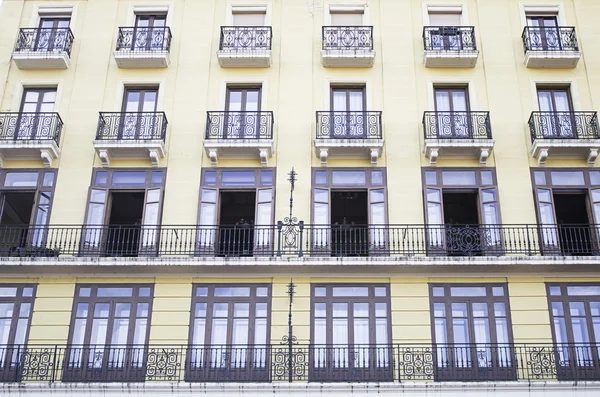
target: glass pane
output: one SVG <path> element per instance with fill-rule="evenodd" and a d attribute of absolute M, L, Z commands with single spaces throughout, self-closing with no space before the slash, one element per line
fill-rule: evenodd
<path fill-rule="evenodd" d="M 473 317 L 488 317 L 488 308 L 487 303 L 473 303 L 472 305 Z"/>
<path fill-rule="evenodd" d="M 504 302 L 495 302 L 494 305 L 494 315 L 497 317 L 505 317 L 506 315 L 506 306 Z"/>
<path fill-rule="evenodd" d="M 552 315 L 555 316 L 564 316 L 564 312 L 563 303 L 561 302 L 552 302 Z"/>
<path fill-rule="evenodd" d="M 216 287 L 214 291 L 214 297 L 246 297 L 250 296 L 250 287 Z"/>
<path fill-rule="evenodd" d="M 134 171 L 117 171 L 113 173 L 112 180 L 112 186 L 146 186 L 146 172 Z"/>
<path fill-rule="evenodd" d="M 587 295 L 592 296 L 596 296 L 600 295 L 600 286 L 568 286 L 567 289 L 567 294 L 573 296 L 583 296 Z"/>
<path fill-rule="evenodd" d="M 79 291 L 79 296 L 84 297 L 89 297 L 91 293 L 91 288 L 87 287 L 81 287 Z"/>
<path fill-rule="evenodd" d="M 557 296 L 561 295 L 561 288 L 558 286 L 551 286 L 550 289 L 550 295 Z"/>
<path fill-rule="evenodd" d="M 234 303 L 234 317 L 249 317 L 249 303 Z"/>
<path fill-rule="evenodd" d="M 0 303 L 0 318 L 9 318 L 13 316 L 14 307 L 14 303 Z"/>
<path fill-rule="evenodd" d="M 314 192 L 314 196 L 315 202 L 328 203 L 329 201 L 329 190 L 319 189 L 315 189 Z"/>
<path fill-rule="evenodd" d="M 208 288 L 206 287 L 198 287 L 196 290 L 196 296 L 200 297 L 201 296 L 207 296 L 208 294 Z"/>
<path fill-rule="evenodd" d="M 332 289 L 334 297 L 367 297 L 369 294 L 369 287 L 333 287 Z"/>
<path fill-rule="evenodd" d="M 161 186 L 163 183 L 163 172 L 161 171 L 153 171 L 151 174 L 151 185 L 154 186 Z"/>
<path fill-rule="evenodd" d="M 444 303 L 434 303 L 434 316 L 437 317 L 444 317 L 446 316 L 445 305 Z"/>
<path fill-rule="evenodd" d="M 258 202 L 264 202 L 271 201 L 272 199 L 273 192 L 272 189 L 262 189 L 258 190 Z"/>
<path fill-rule="evenodd" d="M 545 172 L 543 171 L 536 171 L 534 172 L 534 176 L 535 184 L 538 185 L 546 185 L 546 179 Z"/>
<path fill-rule="evenodd" d="M 53 186 L 55 174 L 52 172 L 48 172 L 44 174 L 43 185 L 43 186 L 48 187 L 49 187 Z"/>
<path fill-rule="evenodd" d="M 442 181 L 443 185 L 462 186 L 472 186 L 476 185 L 475 171 L 442 171 Z"/>
<path fill-rule="evenodd" d="M 154 203 L 150 204 L 146 204 L 143 224 L 146 225 L 156 225 L 158 224 L 159 212 L 159 203 Z M 147 238 L 151 240 L 152 240 L 150 234 L 152 233 L 148 233 Z"/>
<path fill-rule="evenodd" d="M 482 189 L 481 192 L 481 198 L 482 202 L 485 202 L 496 201 L 496 189 Z"/>
<path fill-rule="evenodd" d="M 370 197 L 371 198 L 369 198 L 371 202 L 383 202 L 385 197 L 383 189 L 373 189 L 369 191 Z"/>
<path fill-rule="evenodd" d="M 387 291 L 385 287 L 375 287 L 375 296 L 378 297 L 383 296 L 387 296 Z"/>
<path fill-rule="evenodd" d="M 467 317 L 467 304 L 465 303 L 452 303 L 452 316 L 455 317 Z"/>
<path fill-rule="evenodd" d="M 137 304 L 136 317 L 148 317 L 149 313 L 149 304 L 147 303 L 139 303 Z"/>
<path fill-rule="evenodd" d="M 432 288 L 433 294 L 433 296 L 444 296 L 444 287 L 434 287 Z"/>
<path fill-rule="evenodd" d="M 427 189 L 427 201 L 430 202 L 434 202 L 438 203 L 441 202 L 441 195 L 440 190 L 434 189 Z"/>
<path fill-rule="evenodd" d="M 353 308 L 354 306 L 354 309 L 353 314 L 355 318 L 358 317 L 368 317 L 369 315 L 369 304 L 367 303 L 354 303 Z"/>
<path fill-rule="evenodd" d="M 259 297 L 267 297 L 268 295 L 268 288 L 266 287 L 257 287 L 256 290 L 256 295 Z"/>
<path fill-rule="evenodd" d="M 261 185 L 266 186 L 271 186 L 273 183 L 273 172 L 271 171 L 262 171 L 261 174 Z"/>
<path fill-rule="evenodd" d="M 95 176 L 94 186 L 106 186 L 107 184 L 108 172 L 104 171 L 100 172 L 97 172 Z"/>
<path fill-rule="evenodd" d="M 326 185 L 327 183 L 327 172 L 325 171 L 318 171 L 316 172 L 315 173 L 315 185 Z"/>
<path fill-rule="evenodd" d="M 451 287 L 451 296 L 465 297 L 472 296 L 486 296 L 486 288 L 484 287 Z"/>
<path fill-rule="evenodd" d="M 589 173 L 590 181 L 592 185 L 600 185 L 600 171 L 590 171 Z"/>
<path fill-rule="evenodd" d="M 202 203 L 200 206 L 200 218 L 199 223 L 203 226 L 210 226 L 216 224 L 216 204 L 212 203 Z"/>
<path fill-rule="evenodd" d="M 383 185 L 383 171 L 372 171 L 371 177 L 372 179 L 372 185 L 377 186 Z"/>
<path fill-rule="evenodd" d="M 140 287 L 139 292 L 139 296 L 142 297 L 148 297 L 150 296 L 150 292 L 151 288 L 149 287 Z"/>
<path fill-rule="evenodd" d="M 33 296 L 33 288 L 31 287 L 27 287 L 23 288 L 23 296 L 25 297 L 29 297 Z"/>
<path fill-rule="evenodd" d="M 106 303 L 96 303 L 94 306 L 94 317 L 100 317 L 104 318 L 109 316 L 109 314 L 110 304 Z"/>
<path fill-rule="evenodd" d="M 552 171 L 551 176 L 552 184 L 555 185 L 574 186 L 585 185 L 584 177 L 584 173 L 581 171 Z"/>
<path fill-rule="evenodd" d="M 590 302 L 590 311 L 592 316 L 600 316 L 600 302 Z M 597 336 L 600 337 L 600 335 Z"/>
<path fill-rule="evenodd" d="M 333 303 L 332 305 L 333 313 L 333 317 L 347 317 L 348 315 L 348 304 L 346 303 Z"/>
<path fill-rule="evenodd" d="M 97 297 L 132 297 L 133 289 L 129 287 L 99 287 L 97 291 Z"/>
<path fill-rule="evenodd" d="M 549 203 L 552 201 L 552 198 L 550 190 L 542 189 L 538 189 L 538 199 L 540 202 L 544 202 Z"/>
<path fill-rule="evenodd" d="M 489 185 L 493 185 L 493 176 L 491 171 L 486 171 L 488 170 L 484 171 L 481 171 L 480 176 L 481 174 L 481 182 L 483 186 Z"/>
<path fill-rule="evenodd" d="M 254 186 L 255 184 L 256 173 L 253 171 L 222 171 L 222 185 L 225 186 L 237 185 L 238 186 Z"/>
<path fill-rule="evenodd" d="M 589 343 L 589 337 L 586 320 L 585 318 L 572 318 L 571 320 L 573 333 L 574 343 Z"/>
<path fill-rule="evenodd" d="M 202 189 L 201 198 L 201 200 L 207 202 L 216 203 L 217 199 L 217 191 L 213 189 Z"/>
<path fill-rule="evenodd" d="M 314 311 L 315 309 L 314 316 L 317 317 L 326 317 L 326 304 L 324 303 L 315 303 L 314 306 Z"/>
<path fill-rule="evenodd" d="M 504 287 L 500 286 L 498 287 L 492 287 L 492 290 L 493 296 L 504 296 Z"/>
<path fill-rule="evenodd" d="M 323 297 L 326 296 L 326 288 L 324 287 L 319 287 L 315 288 L 315 296 L 319 297 Z"/>
<path fill-rule="evenodd" d="M 569 304 L 569 308 L 571 316 L 585 316 L 584 302 L 570 302 Z"/>
<path fill-rule="evenodd" d="M 332 185 L 355 186 L 362 186 L 366 185 L 366 171 L 332 171 Z"/>
<path fill-rule="evenodd" d="M 4 186 L 9 187 L 37 187 L 38 176 L 38 172 L 8 172 L 6 175 Z"/>
<path fill-rule="evenodd" d="M 435 171 L 426 171 L 425 174 L 425 181 L 426 185 L 436 186 L 437 184 L 437 172 Z"/>
<path fill-rule="evenodd" d="M 115 317 L 129 317 L 130 315 L 130 309 L 131 305 L 128 303 L 116 303 L 115 308 L 115 314 L 114 312 Z"/>
<path fill-rule="evenodd" d="M 256 307 L 255 314 L 256 317 L 267 317 L 267 303 L 256 303 Z"/>
<path fill-rule="evenodd" d="M 216 184 L 216 172 L 212 171 L 206 171 L 204 175 L 204 185 L 209 186 L 215 186 Z"/>
<path fill-rule="evenodd" d="M 194 316 L 197 317 L 206 317 L 207 313 L 207 303 L 196 303 L 195 307 Z"/>
<path fill-rule="evenodd" d="M 375 313 L 376 317 L 387 317 L 387 304 L 384 302 L 377 302 L 375 305 Z"/>
<path fill-rule="evenodd" d="M 228 303 L 215 303 L 213 306 L 213 316 L 216 317 L 227 317 L 228 315 Z"/>
<path fill-rule="evenodd" d="M 106 194 L 108 193 L 104 190 L 93 189 L 91 192 L 90 197 L 90 201 L 93 202 L 100 203 L 104 203 L 106 199 Z"/>
<path fill-rule="evenodd" d="M 17 293 L 17 288 L 15 287 L 1 287 L 0 290 L 0 297 L 16 297 Z"/>
<path fill-rule="evenodd" d="M 329 223 L 329 206 L 328 204 L 318 203 L 314 203 L 314 223 L 317 225 L 325 225 Z"/>
<path fill-rule="evenodd" d="M 160 198 L 160 193 L 161 193 L 160 189 L 151 189 L 147 191 L 146 198 L 146 202 L 149 203 L 158 202 Z"/>

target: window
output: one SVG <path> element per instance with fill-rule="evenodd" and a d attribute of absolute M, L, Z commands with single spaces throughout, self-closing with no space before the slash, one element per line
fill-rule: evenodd
<path fill-rule="evenodd" d="M 569 87 L 538 87 L 537 91 L 540 113 L 539 127 L 544 138 L 577 138 L 577 125 L 574 116 Z"/>
<path fill-rule="evenodd" d="M 105 169 L 94 169 L 92 176 L 92 185 L 89 190 L 89 194 L 85 228 L 80 253 L 84 255 L 129 256 L 145 255 L 149 256 L 156 255 L 158 248 L 158 231 L 161 219 L 166 169 Z"/>
<path fill-rule="evenodd" d="M 371 168 L 367 169 L 313 168 L 313 194 L 312 225 L 310 229 L 311 249 L 314 255 L 339 256 L 363 256 L 385 254 L 386 250 L 387 207 L 386 200 L 386 174 L 385 169 Z"/>
<path fill-rule="evenodd" d="M 26 169 L 12 169 L 0 171 L 0 228 L 2 229 L 0 243 L 0 255 L 54 256 L 59 253 L 45 247 L 47 232 L 47 226 L 49 221 L 53 198 L 54 188 L 57 171 L 50 169 L 46 170 Z"/>
<path fill-rule="evenodd" d="M 547 283 L 547 294 L 551 313 L 552 333 L 557 352 L 556 367 L 558 380 L 574 380 L 597 379 L 600 375 L 600 284 L 567 284 Z"/>
<path fill-rule="evenodd" d="M 146 376 L 145 367 L 152 309 L 153 285 L 147 284 L 130 284 L 100 285 L 78 284 L 76 288 L 69 336 L 70 346 L 65 353 L 64 381 L 111 381 L 134 382 L 144 381 Z"/>
<path fill-rule="evenodd" d="M 0 380 L 8 380 L 12 381 L 18 378 L 22 370 L 21 363 L 22 357 L 28 337 L 36 289 L 36 285 L 26 284 L 0 284 Z"/>
<path fill-rule="evenodd" d="M 219 169 L 203 170 L 200 194 L 199 217 L 196 248 L 199 255 L 240 256 L 270 255 L 273 251 L 274 215 L 274 169 L 238 169 L 227 168 Z"/>
<path fill-rule="evenodd" d="M 427 35 L 428 50 L 442 50 L 446 51 L 453 50 L 463 50 L 463 41 L 471 42 L 473 40 L 467 36 L 464 41 L 462 35 L 463 33 L 459 28 L 462 24 L 462 11 L 460 7 L 428 7 L 429 26 L 435 29 L 426 29 Z"/>
<path fill-rule="evenodd" d="M 434 87 L 435 105 L 437 120 L 438 136 L 449 136 L 455 138 L 466 138 L 473 137 L 473 130 L 474 126 L 471 118 L 468 93 L 468 87 Z"/>
<path fill-rule="evenodd" d="M 135 25 L 133 31 L 133 36 L 131 40 L 132 50 L 141 51 L 157 51 L 164 50 L 168 45 L 167 41 L 166 14 L 154 14 L 141 13 L 136 14 Z"/>
<path fill-rule="evenodd" d="M 360 8 L 350 8 L 346 9 L 342 8 L 331 8 L 330 10 L 331 26 L 350 27 L 363 26 L 364 22 L 364 9 Z"/>
<path fill-rule="evenodd" d="M 367 117 L 365 117 L 366 103 L 365 86 L 349 87 L 333 86 L 331 90 L 330 106 L 333 113 L 331 119 L 331 128 L 333 132 L 333 136 L 340 138 L 346 137 L 357 138 L 366 138 L 366 125 Z"/>
<path fill-rule="evenodd" d="M 427 247 L 430 254 L 451 255 L 464 255 L 468 256 L 502 252 L 501 227 L 497 184 L 494 168 L 463 169 L 457 168 L 424 168 L 423 178 L 425 203 L 425 212 L 428 229 L 427 236 Z"/>
<path fill-rule="evenodd" d="M 435 352 L 436 372 L 436 380 L 516 380 L 515 364 L 513 360 L 511 325 L 507 288 L 507 284 L 430 284 L 431 313 Z"/>
<path fill-rule="evenodd" d="M 538 230 L 542 253 L 548 255 L 596 255 L 598 251 L 598 237 L 600 237 L 600 230 L 590 225 L 600 223 L 600 171 L 573 168 L 569 169 L 562 168 L 548 169 L 532 168 L 532 181 L 535 188 L 534 192 L 537 206 Z"/>
<path fill-rule="evenodd" d="M 238 27 L 247 27 L 264 26 L 266 17 L 266 8 L 256 7 L 232 7 L 232 25 Z"/>
<path fill-rule="evenodd" d="M 38 34 L 35 38 L 34 51 L 56 51 L 60 52 L 65 51 L 67 46 L 70 32 L 70 16 L 53 16 L 50 14 L 45 14 L 44 16 L 40 17 Z"/>
<path fill-rule="evenodd" d="M 338 285 L 324 284 L 312 284 L 311 289 L 311 335 L 312 347 L 309 377 L 309 381 L 389 381 L 393 379 L 391 338 L 389 285 L 385 284 L 364 285 L 360 284 L 342 284 Z"/>
<path fill-rule="evenodd" d="M 224 131 L 225 138 L 256 138 L 260 135 L 260 131 L 266 127 L 266 122 L 260 114 L 261 106 L 261 98 L 262 90 L 260 86 L 258 87 L 227 87 L 226 104 L 226 113 Z"/>
<path fill-rule="evenodd" d="M 214 285 L 194 285 L 191 311 L 190 344 L 188 355 L 188 370 L 186 376 L 186 381 L 268 381 L 270 377 L 270 303 L 271 299 L 270 285 L 235 285 L 218 284 Z"/>
<path fill-rule="evenodd" d="M 529 50 L 545 51 L 552 50 L 559 50 L 561 47 L 561 41 L 560 30 L 558 26 L 558 19 L 556 13 L 548 13 L 544 14 L 527 14 L 526 17 L 529 38 Z"/>
<path fill-rule="evenodd" d="M 156 130 L 162 127 L 162 123 L 159 123 L 156 115 L 158 92 L 158 87 L 126 87 L 124 93 L 122 108 L 122 115 L 117 122 L 119 123 L 117 140 L 126 140 L 151 139 L 157 135 Z"/>
<path fill-rule="evenodd" d="M 51 126 L 56 97 L 56 88 L 25 88 L 23 93 L 19 117 L 17 121 L 18 125 L 15 134 L 15 139 L 20 140 L 48 140 L 53 139 L 54 130 Z"/>

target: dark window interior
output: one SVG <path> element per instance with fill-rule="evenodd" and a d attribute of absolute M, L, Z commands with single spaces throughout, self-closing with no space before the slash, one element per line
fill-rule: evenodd
<path fill-rule="evenodd" d="M 28 225 L 30 221 L 34 203 L 35 196 L 35 192 L 6 192 L 4 206 L 2 209 L 2 215 L 0 221 L 0 225 Z"/>
<path fill-rule="evenodd" d="M 331 213 L 332 235 L 332 256 L 368 256 L 368 230 L 367 226 L 369 222 L 368 215 L 368 191 L 331 191 Z"/>
<path fill-rule="evenodd" d="M 221 191 L 220 196 L 219 233 L 219 245 L 218 252 L 219 256 L 252 256 L 254 243 L 254 232 L 256 191 Z"/>
<path fill-rule="evenodd" d="M 587 209 L 587 195 L 583 193 L 554 193 L 553 197 L 557 222 L 559 231 L 559 239 L 561 250 L 563 255 L 591 255 L 593 246 L 589 226 L 589 219 Z"/>
<path fill-rule="evenodd" d="M 446 243 L 448 255 L 453 256 L 470 256 L 482 254 L 481 240 L 479 232 L 479 223 L 478 196 L 477 192 L 443 192 L 444 224 L 453 226 L 446 229 Z M 469 244 L 464 243 L 469 240 Z"/>
<path fill-rule="evenodd" d="M 128 192 L 111 192 L 111 205 L 108 223 L 108 230 L 106 254 L 109 256 L 137 256 L 138 252 L 145 195 L 145 191 L 130 191 Z"/>

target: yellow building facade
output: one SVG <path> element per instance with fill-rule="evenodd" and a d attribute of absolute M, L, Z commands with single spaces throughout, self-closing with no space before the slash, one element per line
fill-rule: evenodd
<path fill-rule="evenodd" d="M 0 7 L 0 388 L 2 394 L 114 395 L 132 393 L 232 395 L 287 394 L 322 395 L 388 395 L 585 396 L 600 394 L 600 274 L 596 268 L 600 247 L 600 169 L 595 162 L 600 148 L 600 44 L 594 41 L 599 35 L 600 2 L 593 0 L 170 0 L 3 0 Z"/>

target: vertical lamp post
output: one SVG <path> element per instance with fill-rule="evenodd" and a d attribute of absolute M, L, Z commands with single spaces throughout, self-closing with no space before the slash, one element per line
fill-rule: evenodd
<path fill-rule="evenodd" d="M 289 302 L 288 325 L 288 334 L 287 338 L 288 346 L 288 379 L 291 384 L 293 377 L 293 344 L 296 338 L 293 336 L 292 319 L 292 307 L 293 297 L 295 293 L 295 286 L 291 278 L 289 283 L 287 292 L 289 297 Z"/>

